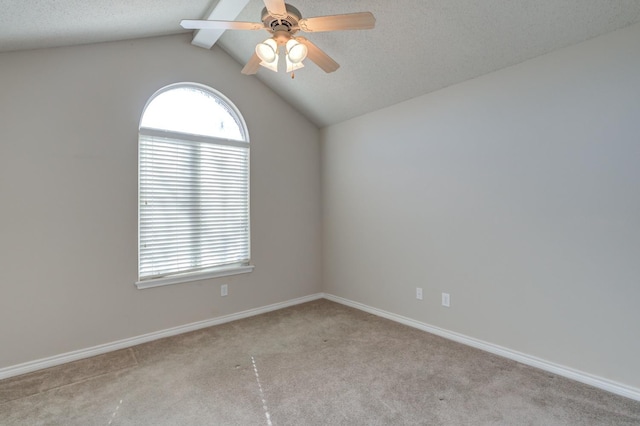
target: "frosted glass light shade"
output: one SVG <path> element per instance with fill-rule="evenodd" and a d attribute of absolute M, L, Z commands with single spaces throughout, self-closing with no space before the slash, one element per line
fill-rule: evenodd
<path fill-rule="evenodd" d="M 260 65 L 277 73 L 278 69 L 279 56 L 276 52 L 275 58 L 272 62 L 268 63 L 264 61 L 260 62 L 259 66 Z"/>
<path fill-rule="evenodd" d="M 276 41 L 270 38 L 263 42 L 258 44 L 255 49 L 256 53 L 261 60 L 266 63 L 270 63 L 277 62 L 278 55 L 277 54 L 277 45 Z"/>
<path fill-rule="evenodd" d="M 286 60 L 286 72 L 292 72 L 296 70 L 304 67 L 304 64 L 301 62 L 293 63 L 290 59 L 288 54 L 285 58 Z"/>
<path fill-rule="evenodd" d="M 306 58 L 308 51 L 306 45 L 300 43 L 293 38 L 286 42 L 287 57 L 291 62 L 295 64 L 300 63 Z"/>

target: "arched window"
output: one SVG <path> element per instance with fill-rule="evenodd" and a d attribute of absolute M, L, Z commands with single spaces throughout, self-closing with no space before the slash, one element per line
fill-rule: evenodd
<path fill-rule="evenodd" d="M 149 100 L 142 115 L 139 130 L 139 272 L 138 289 L 251 271 L 249 221 L 249 139 L 245 123 L 239 112 L 228 99 L 214 89 L 194 83 L 181 83 L 168 86 L 155 93 Z"/>

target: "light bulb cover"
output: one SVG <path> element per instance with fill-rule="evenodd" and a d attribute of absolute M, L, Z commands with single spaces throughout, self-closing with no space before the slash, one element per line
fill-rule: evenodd
<path fill-rule="evenodd" d="M 286 42 L 287 58 L 291 63 L 296 64 L 300 63 L 306 58 L 308 51 L 307 46 L 303 44 L 292 38 Z"/>
<path fill-rule="evenodd" d="M 289 55 L 286 55 L 285 59 L 286 61 L 286 72 L 289 73 L 304 67 L 304 64 L 301 62 L 297 62 L 295 63 L 290 60 Z"/>
<path fill-rule="evenodd" d="M 273 38 L 269 38 L 263 42 L 256 45 L 255 51 L 258 56 L 262 61 L 262 62 L 271 64 L 275 62 L 277 65 L 277 60 L 278 56 L 277 51 L 277 43 Z"/>
<path fill-rule="evenodd" d="M 278 68 L 279 56 L 276 52 L 275 59 L 271 62 L 269 63 L 262 61 L 258 64 L 272 71 L 277 72 L 278 72 Z"/>

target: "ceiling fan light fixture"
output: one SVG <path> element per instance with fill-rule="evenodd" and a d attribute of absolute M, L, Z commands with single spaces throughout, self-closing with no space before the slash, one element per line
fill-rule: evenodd
<path fill-rule="evenodd" d="M 269 64 L 273 63 L 277 64 L 278 55 L 277 52 L 277 43 L 273 38 L 269 38 L 263 42 L 256 45 L 255 51 L 258 56 L 262 62 Z"/>
<path fill-rule="evenodd" d="M 298 42 L 298 41 L 292 38 L 286 42 L 287 59 L 292 63 L 295 64 L 301 63 L 306 57 L 308 52 L 307 46 Z"/>
<path fill-rule="evenodd" d="M 299 62 L 292 62 L 289 57 L 289 55 L 285 56 L 286 62 L 286 73 L 290 73 L 296 70 L 304 67 L 304 65 L 301 61 Z"/>
<path fill-rule="evenodd" d="M 276 52 L 275 57 L 275 58 L 272 62 L 268 62 L 262 61 L 258 64 L 272 71 L 277 72 L 278 72 L 278 68 L 279 56 Z"/>

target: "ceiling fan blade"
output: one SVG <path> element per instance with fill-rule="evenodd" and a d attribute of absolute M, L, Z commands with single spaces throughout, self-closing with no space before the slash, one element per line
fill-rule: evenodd
<path fill-rule="evenodd" d="M 180 25 L 185 29 L 203 29 L 226 30 L 259 30 L 264 29 L 264 24 L 262 23 L 245 22 L 227 21 L 205 20 L 181 20 Z"/>
<path fill-rule="evenodd" d="M 285 1 L 283 0 L 264 0 L 264 3 L 270 15 L 271 15 L 275 18 L 285 18 L 288 14 L 286 10 Z"/>
<path fill-rule="evenodd" d="M 302 19 L 297 23 L 300 29 L 306 32 L 317 32 L 341 30 L 348 30 L 369 29 L 374 28 L 376 19 L 371 12 L 361 12 L 359 13 L 355 13 L 338 15 L 314 17 L 310 18 Z"/>
<path fill-rule="evenodd" d="M 304 37 L 297 37 L 296 40 L 303 44 L 307 47 L 308 52 L 306 56 L 328 74 L 335 71 L 341 66 L 323 51 L 310 41 Z"/>
<path fill-rule="evenodd" d="M 241 73 L 247 75 L 249 75 L 256 74 L 259 68 L 261 60 L 256 53 L 254 53 L 242 70 Z"/>

